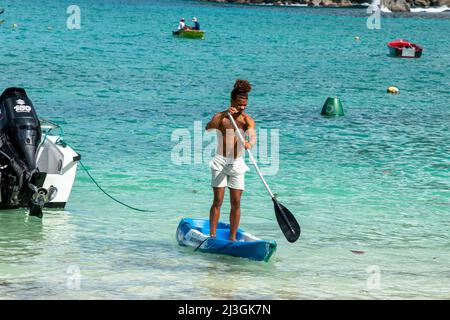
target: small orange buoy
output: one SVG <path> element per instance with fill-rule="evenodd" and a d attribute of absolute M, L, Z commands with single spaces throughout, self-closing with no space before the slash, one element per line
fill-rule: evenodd
<path fill-rule="evenodd" d="M 393 94 L 397 94 L 399 93 L 399 89 L 396 87 L 392 86 L 387 89 L 387 93 Z"/>

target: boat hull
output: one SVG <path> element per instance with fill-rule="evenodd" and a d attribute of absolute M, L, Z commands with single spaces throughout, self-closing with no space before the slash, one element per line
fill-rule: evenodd
<path fill-rule="evenodd" d="M 391 42 L 387 45 L 388 47 L 390 56 L 394 57 L 403 58 L 420 58 L 422 54 L 423 48 L 415 44 L 411 43 L 408 41 L 400 39 L 401 40 L 396 40 Z"/>
<path fill-rule="evenodd" d="M 64 208 L 69 198 L 76 175 L 78 161 L 82 158 L 69 145 L 57 143 L 61 140 L 59 136 L 48 135 L 38 152 L 37 159 L 37 166 L 40 172 L 45 173 L 45 177 L 41 186 L 40 187 L 47 189 L 51 186 L 56 187 L 58 192 L 55 198 L 45 204 L 45 207 L 54 208 Z"/>
<path fill-rule="evenodd" d="M 177 31 L 173 31 L 173 36 L 181 38 L 198 39 L 204 39 L 205 33 L 204 31 L 190 30 L 179 30 Z"/>

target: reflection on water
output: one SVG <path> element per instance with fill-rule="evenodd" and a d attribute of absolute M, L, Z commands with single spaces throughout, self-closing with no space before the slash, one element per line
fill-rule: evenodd
<path fill-rule="evenodd" d="M 39 255 L 41 243 L 44 238 L 43 227 L 41 219 L 28 216 L 21 208 L 16 210 L 10 210 L 0 211 L 0 263 L 13 262 L 20 262 L 20 258 L 29 258 L 35 255 Z"/>
<path fill-rule="evenodd" d="M 70 212 L 55 210 L 45 210 L 43 219 L 28 216 L 23 209 L 0 211 L 0 297 L 9 298 L 39 298 L 45 295 L 50 295 L 52 291 L 65 284 L 66 270 L 70 263 L 70 257 L 67 253 L 67 249 L 73 250 L 74 244 L 71 240 L 72 234 L 69 219 Z M 35 292 L 30 295 L 30 290 Z"/>

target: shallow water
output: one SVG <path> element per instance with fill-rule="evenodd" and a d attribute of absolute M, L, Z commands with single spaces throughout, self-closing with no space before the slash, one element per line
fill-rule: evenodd
<path fill-rule="evenodd" d="M 382 30 L 367 30 L 364 9 L 326 9 L 231 6 L 183 1 L 76 1 L 81 9 L 81 30 L 66 30 L 66 4 L 50 1 L 3 1 L 5 23 L 1 27 L 0 87 L 25 86 L 40 116 L 62 124 L 67 142 L 82 155 L 84 165 L 105 189 L 122 201 L 152 212 L 136 212 L 120 206 L 101 193 L 80 168 L 66 211 L 47 210 L 43 220 L 26 217 L 21 209 L 0 213 L 0 297 L 5 299 L 106 298 L 133 299 L 239 299 L 254 298 L 283 299 L 324 298 L 339 299 L 450 298 L 450 220 L 450 112 L 448 107 L 450 79 L 450 17 L 449 13 L 382 16 Z M 210 175 L 206 159 L 191 158 L 191 164 L 177 165 L 171 161 L 173 130 L 185 128 L 194 137 L 194 121 L 202 121 L 201 129 L 213 113 L 227 108 L 231 86 L 238 77 L 249 79 L 253 85 L 248 111 L 261 129 L 279 129 L 279 171 L 266 178 L 279 200 L 298 217 L 303 232 L 299 242 L 289 245 L 279 230 L 273 212 L 272 204 L 254 170 L 247 174 L 242 210 L 241 227 L 259 237 L 278 241 L 278 250 L 268 264 L 214 255 L 198 254 L 175 243 L 175 230 L 181 217 L 207 217 L 211 200 Z M 171 34 L 181 16 L 198 16 L 207 36 L 202 42 L 173 38 Z M 396 38 L 407 38 L 425 47 L 422 59 L 396 59 L 388 57 L 386 43 Z M 328 95 L 341 97 L 345 112 L 344 118 L 321 118 L 320 110 Z M 386 95 L 386 88 L 393 85 L 400 89 L 400 95 Z M 228 197 L 223 208 L 223 220 L 228 220 Z M 349 250 L 363 250 L 365 254 L 354 254 Z"/>

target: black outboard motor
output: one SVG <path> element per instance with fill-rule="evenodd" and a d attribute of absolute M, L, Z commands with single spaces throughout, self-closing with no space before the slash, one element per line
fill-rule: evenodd
<path fill-rule="evenodd" d="M 45 192 L 36 187 L 40 176 L 37 167 L 36 161 L 37 149 L 41 139 L 41 133 L 40 122 L 33 106 L 24 89 L 20 88 L 7 88 L 0 97 L 0 168 L 1 178 L 0 182 L 1 192 L 1 197 L 0 206 L 5 207 L 17 207 L 21 206 L 30 208 L 30 215 L 35 215 L 42 216 L 42 197 L 37 196 L 38 191 Z"/>
<path fill-rule="evenodd" d="M 34 108 L 31 102 L 27 96 L 25 90 L 21 88 L 7 88 L 0 97 L 0 132 L 7 135 L 13 147 L 18 151 L 20 155 L 26 162 L 29 171 L 36 170 L 36 150 L 41 138 L 41 134 L 40 123 Z"/>

